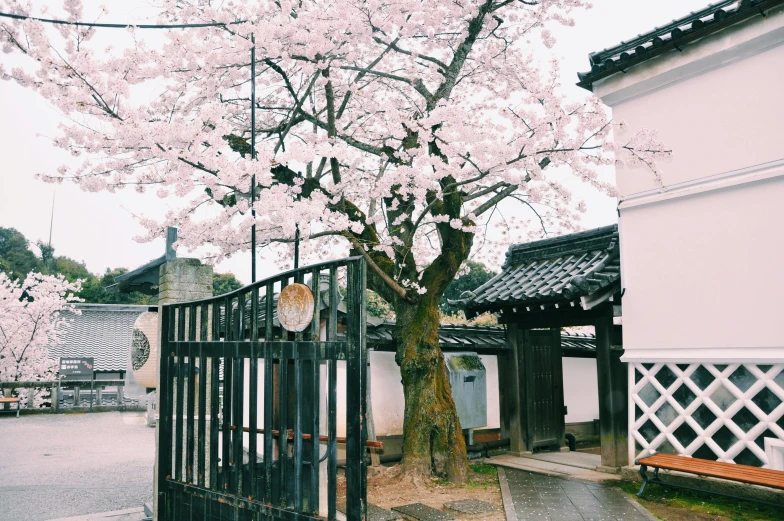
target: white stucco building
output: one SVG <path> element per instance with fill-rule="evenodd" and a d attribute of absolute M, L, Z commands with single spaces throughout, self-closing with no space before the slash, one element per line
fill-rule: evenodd
<path fill-rule="evenodd" d="M 642 128 L 654 129 L 673 156 L 659 165 L 663 186 L 643 166 L 617 165 L 623 302 L 623 344 L 629 372 L 629 461 L 655 450 L 759 466 L 781 465 L 784 448 L 784 292 L 784 63 L 784 1 L 720 2 L 616 47 L 591 55 L 592 72 L 580 74 L 580 85 L 593 91 L 612 111 L 612 119 L 625 125 L 615 128 L 615 140 L 624 143 Z"/>

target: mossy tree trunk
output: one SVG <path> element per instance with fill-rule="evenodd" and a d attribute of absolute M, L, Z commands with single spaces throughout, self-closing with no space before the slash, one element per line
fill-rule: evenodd
<path fill-rule="evenodd" d="M 402 464 L 406 471 L 426 475 L 433 473 L 442 476 L 453 482 L 461 482 L 465 480 L 467 463 L 466 447 L 451 391 L 443 354 L 440 349 L 438 339 L 439 318 L 437 305 L 432 305 L 429 298 L 415 305 L 397 305 L 397 324 L 395 334 L 398 346 L 396 360 L 400 367 L 405 396 L 404 434 Z"/>
<path fill-rule="evenodd" d="M 390 221 L 400 222 L 399 226 L 389 230 L 408 247 L 397 251 L 393 259 L 376 251 L 365 255 L 371 259 L 372 268 L 368 272 L 368 286 L 392 305 L 396 314 L 396 361 L 400 367 L 405 396 L 403 456 L 402 464 L 405 472 L 429 476 L 434 473 L 455 482 L 464 481 L 467 470 L 467 457 L 465 445 L 438 336 L 440 299 L 470 253 L 473 237 L 473 233 L 452 227 L 447 221 L 435 225 L 441 245 L 440 253 L 425 269 L 418 269 L 410 249 L 416 224 L 411 221 L 411 210 L 401 196 L 397 210 L 388 212 Z M 428 193 L 428 200 L 431 214 L 448 216 L 450 220 L 459 219 L 465 227 L 473 224 L 461 215 L 463 203 L 462 195 L 453 190 L 447 195 Z M 377 241 L 373 227 L 367 227 L 359 240 L 369 242 Z M 404 288 L 398 282 L 407 281 L 418 281 L 419 287 L 425 289 L 423 293 Z M 444 192 L 455 180 L 446 177 L 442 182 Z M 355 247 L 354 253 L 362 251 Z"/>

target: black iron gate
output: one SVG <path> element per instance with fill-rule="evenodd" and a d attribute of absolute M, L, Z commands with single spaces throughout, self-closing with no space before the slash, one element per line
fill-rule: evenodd
<path fill-rule="evenodd" d="M 350 258 L 289 271 L 220 297 L 163 306 L 158 454 L 158 517 L 159 521 L 281 519 L 285 520 L 336 519 L 338 479 L 337 467 L 338 445 L 345 443 L 345 483 L 346 517 L 350 521 L 366 518 L 365 413 L 367 358 L 365 343 L 365 266 L 363 258 Z M 312 319 L 304 331 L 294 333 L 281 326 L 277 312 L 277 294 L 293 283 L 308 285 L 315 304 Z M 338 419 L 338 361 L 345 365 L 345 438 L 337 438 Z"/>

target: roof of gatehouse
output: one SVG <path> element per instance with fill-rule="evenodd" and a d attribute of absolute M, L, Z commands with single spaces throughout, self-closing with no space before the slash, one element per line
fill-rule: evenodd
<path fill-rule="evenodd" d="M 499 310 L 513 306 L 539 310 L 564 306 L 588 309 L 603 301 L 620 289 L 620 250 L 617 224 L 587 231 L 510 246 L 506 254 L 506 260 L 501 273 L 472 292 L 465 292 L 460 300 L 469 315 L 479 312 Z"/>

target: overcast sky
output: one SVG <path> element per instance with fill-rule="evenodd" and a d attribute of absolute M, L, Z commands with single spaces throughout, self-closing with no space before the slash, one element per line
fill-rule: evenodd
<path fill-rule="evenodd" d="M 35 174 L 54 171 L 67 158 L 62 152 L 52 147 L 47 136 L 56 136 L 60 114 L 31 91 L 26 91 L 14 83 L 0 81 L 0 221 L 0 226 L 16 228 L 32 241 L 48 240 L 52 197 L 56 197 L 54 213 L 53 242 L 57 254 L 84 261 L 91 272 L 102 273 L 108 268 L 122 267 L 133 268 L 163 254 L 163 239 L 138 244 L 132 239 L 143 231 L 133 216 L 161 217 L 167 210 L 167 203 L 152 194 L 142 195 L 127 190 L 116 194 L 83 192 L 72 184 L 50 185 L 35 179 Z M 576 27 L 559 29 L 554 53 L 561 58 L 562 83 L 568 95 L 582 96 L 581 89 L 575 86 L 577 72 L 588 70 L 588 53 L 612 46 L 707 5 L 707 0 L 597 0 L 592 10 L 578 12 Z M 581 225 L 588 228 L 611 224 L 617 221 L 616 201 L 590 189 L 572 187 L 587 200 L 589 209 Z M 110 2 L 111 12 L 104 22 L 144 22 L 150 10 L 132 6 L 140 2 Z M 243 254 L 226 261 L 216 267 L 219 272 L 231 271 L 245 283 L 250 283 L 250 254 Z M 262 259 L 259 268 L 259 278 L 278 271 L 273 264 Z M 0 54 L 0 60 L 6 60 L 8 55 Z M 61 3 L 46 1 L 55 7 Z"/>

